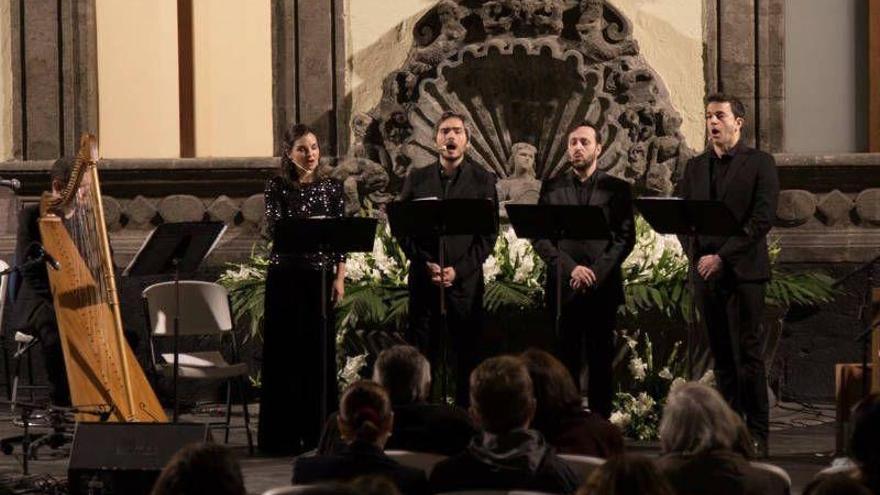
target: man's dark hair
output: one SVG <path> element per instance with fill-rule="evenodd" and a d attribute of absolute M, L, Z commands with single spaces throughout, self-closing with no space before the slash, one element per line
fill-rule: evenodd
<path fill-rule="evenodd" d="M 566 135 L 566 141 L 571 134 L 577 129 L 581 127 L 588 127 L 594 131 L 595 139 L 596 143 L 601 144 L 602 142 L 602 136 L 601 132 L 596 124 L 587 121 L 583 121 L 575 124 L 570 127 Z"/>
<path fill-rule="evenodd" d="M 525 364 L 521 359 L 511 356 L 500 356 L 483 361 L 470 375 L 470 393 L 472 406 L 479 415 L 482 427 L 490 433 L 501 434 L 527 425 L 535 406 L 532 382 Z"/>
<path fill-rule="evenodd" d="M 403 405 L 425 400 L 429 392 L 430 382 L 430 365 L 426 358 L 414 347 L 407 345 L 396 345 L 382 351 L 377 358 L 374 368 L 373 380 L 383 385 L 388 392 L 393 405 Z"/>
<path fill-rule="evenodd" d="M 435 137 L 439 131 L 442 124 L 449 119 L 456 118 L 462 121 L 463 126 L 466 137 L 469 142 L 470 140 L 470 130 L 468 124 L 467 118 L 462 114 L 458 112 L 450 110 L 447 110 L 442 113 L 440 117 L 437 121 L 435 125 L 434 132 Z"/>
<path fill-rule="evenodd" d="M 742 101 L 735 97 L 722 93 L 716 93 L 709 95 L 706 99 L 706 106 L 710 103 L 729 103 L 734 117 L 739 118 L 745 118 L 746 110 Z"/>
<path fill-rule="evenodd" d="M 578 493 L 597 493 L 619 495 L 671 495 L 675 493 L 668 481 L 650 458 L 636 454 L 625 454 L 610 458 L 590 475 L 585 485 Z"/>
<path fill-rule="evenodd" d="M 76 163 L 76 159 L 71 157 L 62 157 L 55 161 L 50 171 L 50 188 L 52 182 L 57 181 L 61 183 L 62 187 L 69 181 L 74 167 Z"/>
<path fill-rule="evenodd" d="M 200 443 L 186 446 L 176 453 L 164 468 L 153 487 L 151 495 L 195 495 L 209 493 L 215 495 L 245 495 L 246 493 L 240 466 L 231 451 L 223 446 L 211 443 Z"/>

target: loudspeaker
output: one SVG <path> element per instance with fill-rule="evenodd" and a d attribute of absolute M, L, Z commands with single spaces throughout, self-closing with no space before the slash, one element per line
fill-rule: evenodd
<path fill-rule="evenodd" d="M 208 424 L 193 423 L 78 423 L 75 432 L 68 469 L 69 486 L 71 495 L 148 495 L 160 472 L 168 461 L 179 449 L 188 444 L 211 441 Z"/>

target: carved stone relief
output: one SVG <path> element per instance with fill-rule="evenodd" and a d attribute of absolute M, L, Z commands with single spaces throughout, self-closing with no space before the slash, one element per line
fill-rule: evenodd
<path fill-rule="evenodd" d="M 513 143 L 527 143 L 535 148 L 535 180 L 547 179 L 566 169 L 565 135 L 574 124 L 586 121 L 600 128 L 604 150 L 599 167 L 631 182 L 639 192 L 669 193 L 673 187 L 673 178 L 692 153 L 680 132 L 681 121 L 661 80 L 640 55 L 629 21 L 615 8 L 602 0 L 442 0 L 414 26 L 414 44 L 402 68 L 386 76 L 382 101 L 367 114 L 354 116 L 354 148 L 361 158 L 380 165 L 387 174 L 386 195 L 377 197 L 379 204 L 396 194 L 409 168 L 425 166 L 436 160 L 433 126 L 443 111 L 454 110 L 468 116 L 471 133 L 470 158 L 506 181 L 513 171 L 508 168 Z"/>

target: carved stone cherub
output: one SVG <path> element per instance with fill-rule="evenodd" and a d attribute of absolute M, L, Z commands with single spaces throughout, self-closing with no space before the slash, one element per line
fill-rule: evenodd
<path fill-rule="evenodd" d="M 523 204 L 537 204 L 540 195 L 541 181 L 536 178 L 535 167 L 536 147 L 526 142 L 519 142 L 512 145 L 511 152 L 508 162 L 508 168 L 510 175 L 506 178 L 498 181 L 496 185 L 502 216 L 506 216 L 506 212 L 503 206 L 508 203 Z"/>

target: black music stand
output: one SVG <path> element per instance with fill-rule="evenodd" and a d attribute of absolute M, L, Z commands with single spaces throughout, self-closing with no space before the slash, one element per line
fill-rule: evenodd
<path fill-rule="evenodd" d="M 442 269 L 445 265 L 445 237 L 452 235 L 492 235 L 498 232 L 497 212 L 495 203 L 489 199 L 427 199 L 423 200 L 399 201 L 390 203 L 387 208 L 387 213 L 392 235 L 399 240 L 405 237 L 438 237 L 438 264 Z M 447 389 L 447 376 L 448 324 L 444 285 L 440 284 L 439 298 L 441 337 L 441 391 L 444 401 L 448 398 Z"/>
<path fill-rule="evenodd" d="M 122 275 L 131 277 L 165 275 L 173 275 L 175 287 L 175 308 L 172 343 L 173 353 L 173 423 L 178 422 L 179 414 L 178 382 L 179 376 L 179 326 L 180 304 L 179 282 L 181 273 L 194 273 L 201 263 L 212 251 L 227 228 L 223 222 L 208 221 L 210 222 L 182 222 L 162 224 L 152 231 Z"/>
<path fill-rule="evenodd" d="M 660 234 L 674 234 L 688 239 L 686 250 L 688 260 L 687 283 L 691 295 L 690 316 L 690 323 L 687 334 L 686 365 L 689 380 L 693 378 L 692 358 L 692 342 L 697 323 L 695 285 L 690 272 L 696 254 L 693 250 L 695 238 L 699 235 L 712 236 L 735 237 L 745 235 L 741 224 L 723 202 L 708 200 L 689 200 L 673 197 L 644 197 L 634 200 L 635 206 L 653 229 Z"/>
<path fill-rule="evenodd" d="M 341 217 L 336 218 L 324 217 L 312 217 L 310 218 L 291 218 L 278 221 L 275 225 L 273 251 L 278 255 L 366 252 L 372 252 L 376 231 L 377 220 L 373 218 Z M 327 374 L 327 338 L 329 333 L 327 307 L 327 263 L 321 263 L 321 326 L 320 330 L 321 354 L 321 368 L 320 429 L 327 415 L 327 383 L 329 378 Z"/>
<path fill-rule="evenodd" d="M 535 240 L 542 239 L 549 239 L 559 251 L 560 240 L 597 240 L 610 239 L 611 233 L 601 207 L 585 205 L 547 205 L 507 204 L 505 207 L 514 230 L 518 237 Z M 562 272 L 561 257 L 557 255 L 556 268 L 556 288 L 554 329 L 558 340 L 561 329 Z"/>

